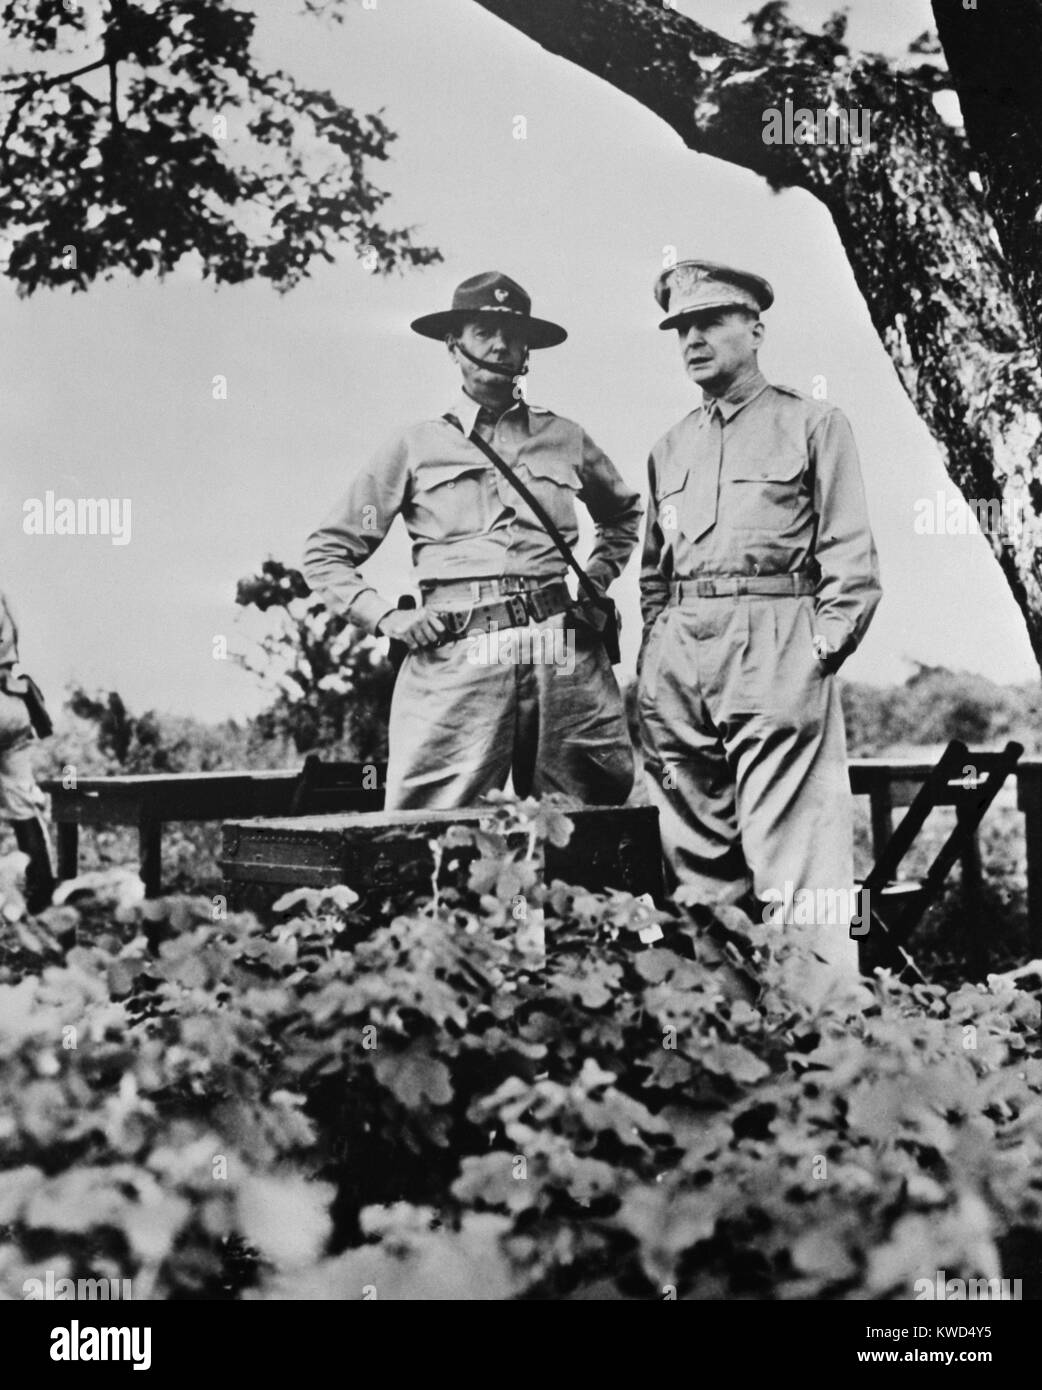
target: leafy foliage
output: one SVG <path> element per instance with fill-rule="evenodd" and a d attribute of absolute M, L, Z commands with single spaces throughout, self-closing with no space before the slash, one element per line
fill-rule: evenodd
<path fill-rule="evenodd" d="M 376 641 L 363 633 L 346 619 L 329 611 L 317 596 L 313 596 L 300 572 L 270 558 L 256 575 L 240 580 L 235 601 L 243 608 L 272 615 L 241 662 L 275 691 L 274 702 L 256 721 L 256 731 L 263 740 L 290 740 L 299 754 L 320 748 L 348 758 L 378 761 L 386 759 L 386 729 L 394 676 Z"/>
<path fill-rule="evenodd" d="M 337 245 L 352 246 L 369 270 L 382 272 L 441 259 L 435 250 L 415 243 L 409 230 L 384 227 L 379 215 L 388 195 L 370 182 L 369 163 L 386 160 L 394 135 L 380 114 L 361 115 L 326 92 L 305 87 L 283 71 L 262 72 L 252 54 L 256 16 L 224 0 L 63 0 L 6 0 L 0 8 L 0 30 L 15 59 L 0 81 L 0 226 L 12 241 L 7 272 L 22 294 L 64 284 L 78 290 L 121 269 L 165 274 L 189 254 L 199 259 L 203 275 L 230 284 L 260 276 L 287 290 L 304 278 L 316 257 L 332 262 Z"/>
<path fill-rule="evenodd" d="M 0 864 L 7 950 L 0 980 L 2 1079 L 0 1281 L 10 1296 L 43 1271 L 132 1278 L 135 1298 L 247 1294 L 265 1298 L 912 1298 L 914 1281 L 944 1267 L 951 1276 L 1031 1278 L 1042 1226 L 1037 1160 L 1042 1138 L 1040 1002 L 1012 985 L 906 988 L 887 978 L 843 988 L 820 974 L 799 937 L 695 907 L 667 914 L 619 893 L 596 894 L 540 880 L 541 845 L 568 835 L 568 819 L 550 804 L 498 802 L 482 829 L 456 829 L 442 842 L 443 877 L 433 900 L 395 903 L 384 916 L 363 920 L 350 887 L 288 893 L 273 928 L 198 897 L 145 902 L 129 874 L 73 884 L 67 900 L 32 922 L 23 916 L 9 867 Z"/>
<path fill-rule="evenodd" d="M 981 675 L 918 664 L 903 685 L 883 687 L 844 681 L 841 688 L 850 753 L 861 756 L 910 755 L 909 750 L 942 746 L 955 737 L 974 746 L 992 746 L 1013 738 L 1023 744 L 1030 754 L 1042 750 L 1039 732 L 1042 691 L 1037 683 L 1023 686 L 1002 686 Z"/>
<path fill-rule="evenodd" d="M 64 708 L 68 716 L 56 741 L 48 746 L 49 762 L 56 776 L 67 764 L 75 767 L 79 775 L 174 773 L 218 770 L 231 762 L 240 766 L 252 764 L 249 730 L 232 720 L 211 726 L 195 719 L 160 714 L 150 709 L 139 715 L 130 711 L 117 691 L 90 693 L 75 685 L 67 694 Z"/>
<path fill-rule="evenodd" d="M 789 17 L 787 0 L 771 0 L 746 18 L 752 46 L 761 51 L 767 59 L 813 63 L 827 68 L 834 66 L 837 59 L 849 59 L 850 51 L 845 42 L 848 19 L 846 12 L 841 10 L 833 13 L 825 23 L 820 34 L 814 34 L 801 28 Z"/>

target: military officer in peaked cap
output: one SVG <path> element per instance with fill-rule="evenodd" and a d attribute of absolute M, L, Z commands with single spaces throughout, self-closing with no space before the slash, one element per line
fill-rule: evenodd
<path fill-rule="evenodd" d="M 760 315 L 774 302 L 771 286 L 761 277 L 710 262 L 682 261 L 659 276 L 654 295 L 666 315 L 659 328 L 676 330 L 687 374 L 702 391 L 702 403 L 661 438 L 649 459 L 650 494 L 641 580 L 644 629 L 638 699 L 650 796 L 658 807 L 667 862 L 675 882 L 692 885 L 706 901 L 762 906 L 763 920 L 783 924 L 782 903 L 811 903 L 815 932 L 815 948 L 834 968 L 856 970 L 856 950 L 848 935 L 853 883 L 852 814 L 843 718 L 835 674 L 864 637 L 882 593 L 852 429 L 841 412 L 829 404 L 767 381 L 757 365 L 764 329 Z"/>
<path fill-rule="evenodd" d="M 577 502 L 586 506 L 596 529 L 586 572 L 601 595 L 618 576 L 639 540 L 640 498 L 578 424 L 527 402 L 517 383 L 526 371 L 529 351 L 557 346 L 568 336 L 562 327 L 532 315 L 529 295 L 511 278 L 492 271 L 467 279 L 456 289 L 450 309 L 422 316 L 410 326 L 420 335 L 444 343 L 461 376 L 461 392 L 446 414 L 412 424 L 378 451 L 307 543 L 303 573 L 328 604 L 367 631 L 403 641 L 409 649 L 395 686 L 389 718 L 388 809 L 461 807 L 504 785 L 510 774 L 520 795 L 558 791 L 589 803 L 616 804 L 625 800 L 633 786 L 633 758 L 621 696 L 590 607 L 574 604 L 564 579 L 566 563 L 536 516 L 470 437 L 475 434 L 491 445 L 541 504 L 571 546 L 577 541 Z M 422 603 L 406 612 L 371 587 L 358 571 L 400 514 L 407 525 Z M 557 660 L 565 646 L 517 642 L 514 659 L 503 661 L 504 643 L 480 643 L 486 635 L 506 639 L 534 631 L 570 639 L 568 658 Z"/>

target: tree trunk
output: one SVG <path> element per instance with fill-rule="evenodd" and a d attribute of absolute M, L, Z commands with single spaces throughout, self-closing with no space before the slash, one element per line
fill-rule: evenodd
<path fill-rule="evenodd" d="M 1028 265 L 1020 305 L 976 173 L 976 164 L 963 137 L 937 116 L 927 84 L 873 56 L 837 59 L 834 67 L 731 42 L 682 15 L 638 0 L 476 0 L 479 4 L 553 52 L 603 78 L 663 118 L 692 149 L 756 171 L 776 187 L 797 186 L 812 192 L 828 208 L 877 331 L 907 392 L 941 450 L 947 471 L 968 501 L 1002 504 L 1002 517 L 1016 519 L 986 534 L 1025 619 L 1036 660 L 1042 661 L 1042 381 L 1025 311 L 1039 304 L 1038 224 L 1011 266 Z M 787 98 L 797 109 L 870 111 L 870 143 L 765 143 L 765 112 L 783 109 Z M 996 201 L 996 216 L 1003 228 L 1015 209 Z M 1002 28 L 994 14 L 980 23 Z M 1014 5 L 1030 9 L 1032 0 L 1013 0 Z"/>
<path fill-rule="evenodd" d="M 994 11 L 966 9 L 961 0 L 933 0 L 933 9 L 951 77 L 958 92 L 968 137 L 982 178 L 987 205 L 996 224 L 1013 277 L 1022 312 L 1033 332 L 1036 350 L 1042 360 L 1042 83 L 1039 78 L 1039 59 L 1042 54 L 1042 0 L 1003 0 L 1000 18 Z"/>

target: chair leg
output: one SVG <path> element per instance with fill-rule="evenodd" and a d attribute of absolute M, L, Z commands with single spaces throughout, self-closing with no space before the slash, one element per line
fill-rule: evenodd
<path fill-rule="evenodd" d="M 983 919 L 983 877 L 979 841 L 974 829 L 964 848 L 961 858 L 961 887 L 962 904 L 967 924 L 968 938 L 968 962 L 974 978 L 983 979 L 987 973 L 989 959 Z"/>

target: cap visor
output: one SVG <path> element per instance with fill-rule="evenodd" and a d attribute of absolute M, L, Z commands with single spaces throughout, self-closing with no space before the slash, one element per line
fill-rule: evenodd
<path fill-rule="evenodd" d="M 758 314 L 762 311 L 743 300 L 725 299 L 717 301 L 710 302 L 673 314 L 659 323 L 659 330 L 667 330 L 678 326 L 685 321 L 705 312 L 710 312 L 723 308 L 743 309 L 749 312 Z"/>

